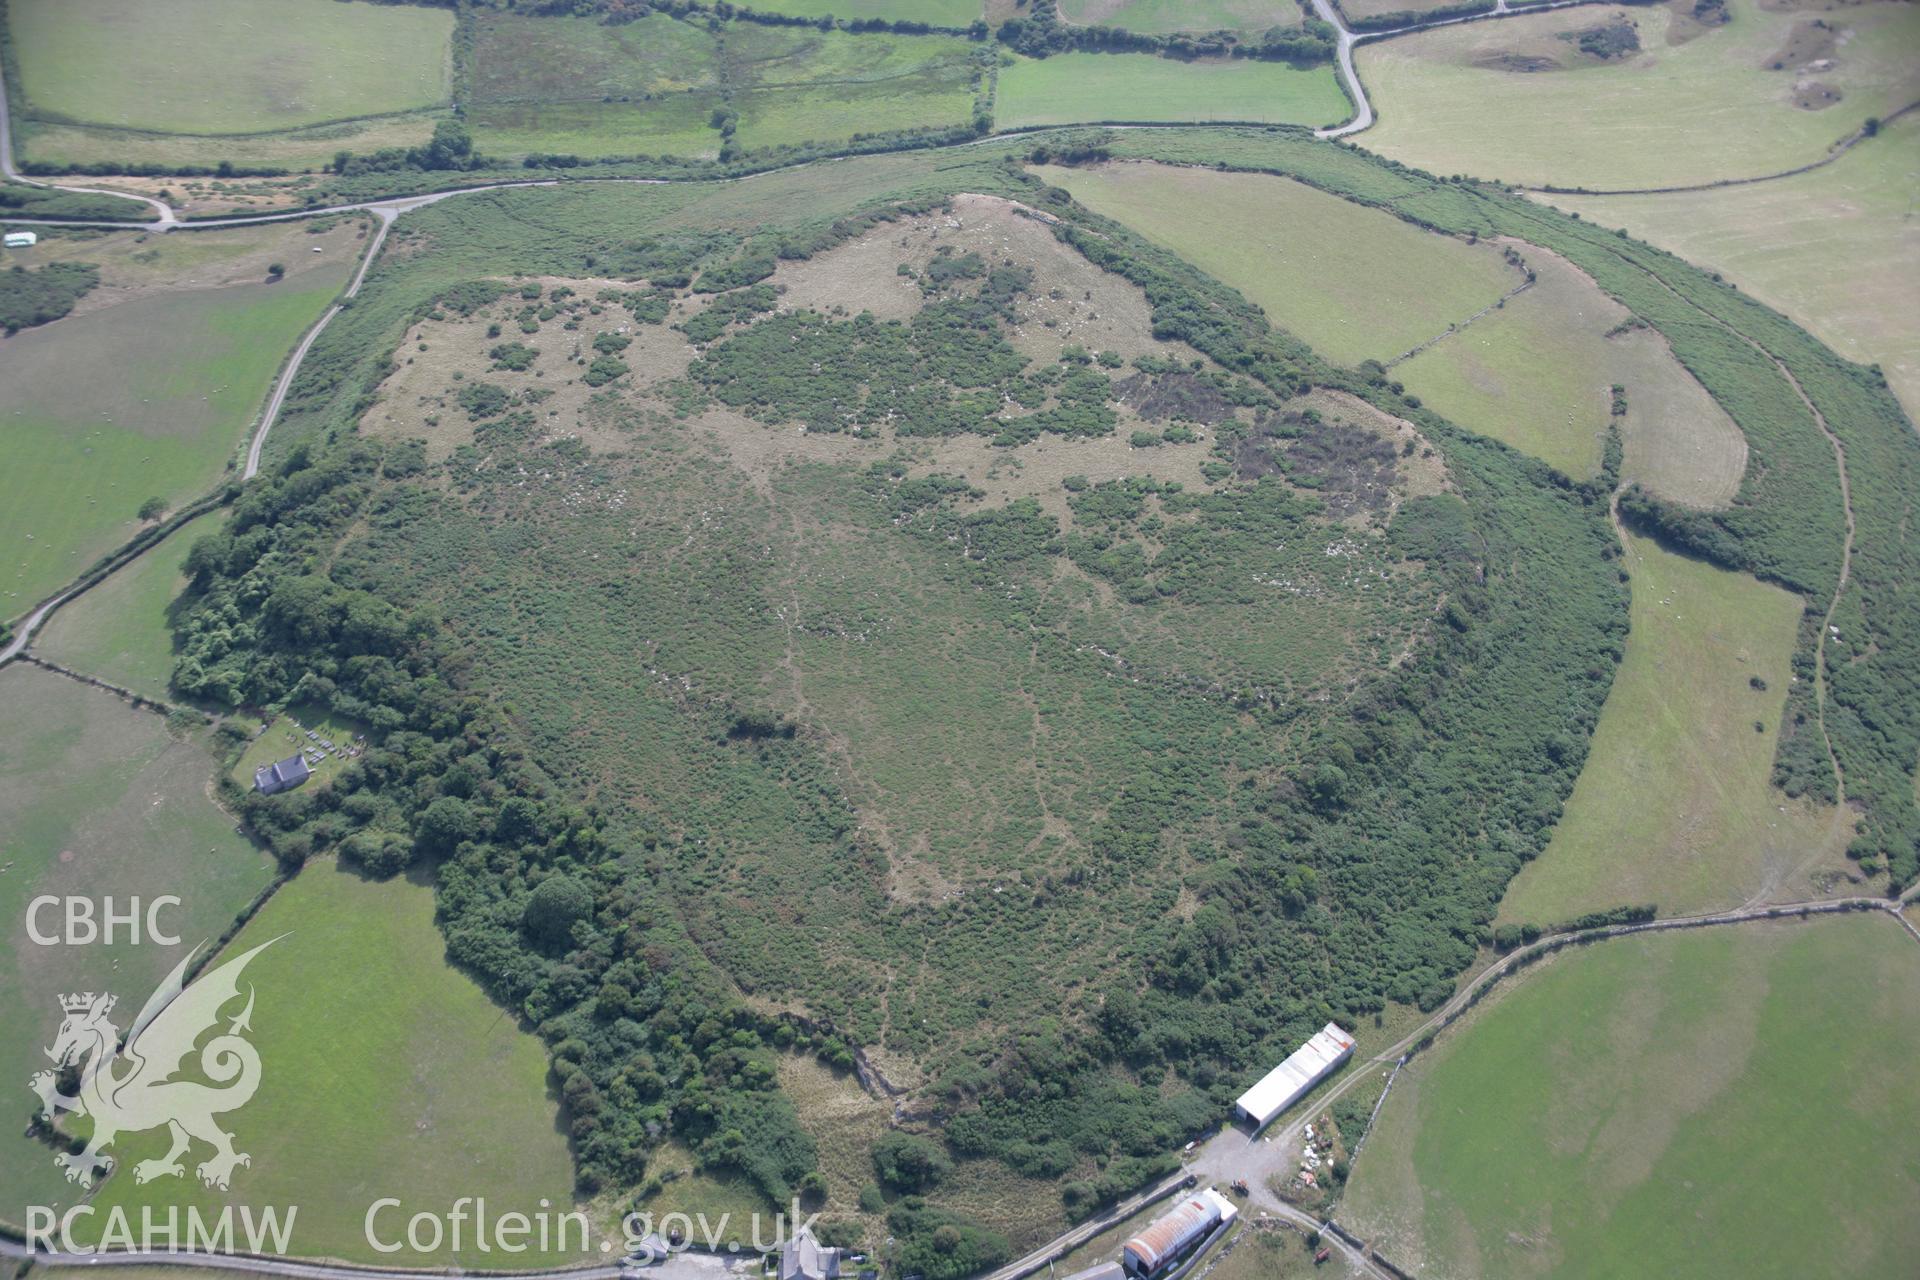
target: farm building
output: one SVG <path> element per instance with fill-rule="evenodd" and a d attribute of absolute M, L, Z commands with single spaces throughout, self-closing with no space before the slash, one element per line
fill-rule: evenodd
<path fill-rule="evenodd" d="M 1166 1274 L 1210 1239 L 1215 1229 L 1230 1223 L 1237 1214 L 1237 1207 L 1211 1187 L 1182 1201 L 1124 1244 L 1121 1255 L 1121 1265 L 1126 1275 L 1151 1280 Z"/>
<path fill-rule="evenodd" d="M 37 243 L 37 235 L 30 231 L 7 232 L 4 237 L 4 243 L 6 248 L 20 248 L 31 247 Z"/>
<path fill-rule="evenodd" d="M 1236 1103 L 1236 1113 L 1258 1131 L 1346 1061 L 1354 1047 L 1354 1039 L 1335 1024 L 1329 1023 L 1273 1070 L 1239 1097 Z"/>
<path fill-rule="evenodd" d="M 311 770 L 302 755 L 297 754 L 288 759 L 258 768 L 255 774 L 255 788 L 264 794 L 273 794 L 299 786 L 311 775 Z"/>

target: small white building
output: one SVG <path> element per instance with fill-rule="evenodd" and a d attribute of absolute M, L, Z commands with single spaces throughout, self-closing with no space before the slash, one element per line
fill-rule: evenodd
<path fill-rule="evenodd" d="M 1247 1121 L 1256 1132 L 1303 1096 L 1350 1057 L 1354 1046 L 1354 1039 L 1335 1024 L 1329 1023 L 1283 1062 L 1240 1096 L 1236 1103 L 1236 1114 Z"/>
<path fill-rule="evenodd" d="M 34 246 L 37 242 L 37 234 L 30 231 L 15 231 L 5 233 L 4 244 L 6 248 L 25 248 Z"/>

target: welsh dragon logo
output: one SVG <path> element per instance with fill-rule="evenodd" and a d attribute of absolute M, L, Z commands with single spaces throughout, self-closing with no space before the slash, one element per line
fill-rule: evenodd
<path fill-rule="evenodd" d="M 91 992 L 60 997 L 64 1020 L 52 1047 L 44 1050 L 56 1069 L 38 1072 L 29 1083 L 42 1100 L 42 1117 L 50 1120 L 63 1111 L 91 1119 L 92 1135 L 81 1153 L 62 1152 L 55 1158 L 68 1180 L 88 1187 L 115 1162 L 103 1152 L 120 1135 L 168 1127 L 172 1144 L 164 1157 L 139 1161 L 133 1169 L 136 1183 L 184 1173 L 181 1161 L 196 1140 L 214 1148 L 211 1157 L 197 1166 L 198 1177 L 209 1187 L 227 1189 L 235 1167 L 252 1163 L 214 1118 L 243 1106 L 256 1092 L 262 1074 L 258 1052 L 241 1034 L 249 1030 L 254 998 L 249 985 L 245 1007 L 201 1047 L 198 1042 L 219 1023 L 222 1009 L 239 997 L 240 972 L 275 938 L 223 964 L 187 987 L 183 979 L 194 953 L 190 953 L 155 990 L 128 1031 L 124 1044 L 109 1017 L 117 998 Z M 58 1071 L 79 1067 L 78 1087 L 72 1096 L 61 1092 Z M 177 1078 L 196 1054 L 200 1075 L 212 1083 Z"/>

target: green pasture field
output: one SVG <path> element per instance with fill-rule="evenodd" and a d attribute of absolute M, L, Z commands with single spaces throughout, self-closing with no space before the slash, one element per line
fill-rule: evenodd
<path fill-rule="evenodd" d="M 143 231 L 109 231 L 89 228 L 47 229 L 32 249 L 9 251 L 8 262 L 33 267 L 55 262 L 81 262 L 99 267 L 99 286 L 81 300 L 79 314 L 167 290 L 220 288 L 263 283 L 276 262 L 285 269 L 285 282 L 304 282 L 310 273 L 357 261 L 365 246 L 369 218 L 345 217 L 333 221 L 303 220 L 159 236 Z"/>
<path fill-rule="evenodd" d="M 702 25 L 655 12 L 633 21 L 610 25 L 588 17 L 530 16 L 502 10 L 477 10 L 472 14 L 473 40 L 470 68 L 472 105 L 508 102 L 598 102 L 607 97 L 622 98 L 721 86 L 715 39 Z"/>
<path fill-rule="evenodd" d="M 1223 29 L 1262 32 L 1276 27 L 1299 26 L 1303 17 L 1300 7 L 1291 0 L 1064 0 L 1059 7 L 1060 17 L 1069 22 L 1113 27 L 1145 33 L 1202 32 Z"/>
<path fill-rule="evenodd" d="M 1908 4 L 1869 3 L 1822 16 L 1852 35 L 1828 54 L 1835 66 L 1816 77 L 1843 97 L 1821 111 L 1794 105 L 1796 69 L 1770 70 L 1770 65 L 1814 14 L 1800 10 L 1776 11 L 1753 0 L 1729 0 L 1730 24 L 1682 32 L 1669 8 L 1592 6 L 1450 27 L 1359 47 L 1355 57 L 1380 117 L 1364 139 L 1369 150 L 1438 174 L 1466 173 L 1513 183 L 1599 189 L 1695 184 L 1771 173 L 1819 159 L 1833 143 L 1870 117 L 1886 115 L 1920 96 L 1920 64 L 1910 56 L 1920 38 L 1920 10 Z M 1556 37 L 1617 19 L 1636 23 L 1643 52 L 1603 65 Z M 1527 71 L 1505 69 L 1523 63 L 1550 69 Z"/>
<path fill-rule="evenodd" d="M 1624 386 L 1628 411 L 1618 420 L 1626 444 L 1625 475 L 1672 499 L 1706 507 L 1725 505 L 1739 489 L 1747 451 L 1738 428 L 1654 331 L 1627 326 L 1632 315 L 1562 257 L 1530 244 L 1515 245 L 1536 277 L 1535 284 L 1500 307 L 1392 368 L 1396 377 L 1440 413 L 1542 458 L 1570 475 L 1581 478 L 1595 472 L 1612 410 L 1612 385 Z"/>
<path fill-rule="evenodd" d="M 1920 419 L 1920 309 L 1913 306 L 1912 281 L 1920 276 L 1920 236 L 1913 231 L 1916 200 L 1920 198 L 1920 114 L 1889 123 L 1878 137 L 1860 144 L 1832 164 L 1811 173 L 1750 186 L 1668 195 L 1601 197 L 1552 196 L 1552 203 L 1606 227 L 1622 227 L 1695 263 L 1717 270 L 1744 290 L 1791 315 L 1838 352 L 1861 363 L 1879 363 L 1912 418 Z"/>
<path fill-rule="evenodd" d="M 736 88 L 769 88 L 808 83 L 870 82 L 909 76 L 948 76 L 957 68 L 969 74 L 975 46 L 967 40 L 947 35 L 904 35 L 892 33 L 823 32 L 811 27 L 775 26 L 738 22 L 725 28 L 722 57 L 729 86 Z"/>
<path fill-rule="evenodd" d="M 8 21 L 28 117 L 178 134 L 254 134 L 443 105 L 449 98 L 453 15 L 448 9 L 314 0 L 171 0 L 163 5 L 134 0 L 11 0 Z"/>
<path fill-rule="evenodd" d="M 1307 1280 L 1359 1280 L 1368 1274 L 1351 1263 L 1343 1252 L 1334 1252 L 1327 1262 L 1316 1264 L 1313 1260 L 1319 1249 L 1309 1246 L 1301 1233 L 1276 1225 L 1264 1229 L 1248 1223 L 1240 1228 L 1230 1251 L 1218 1259 L 1208 1272 L 1210 1280 Z"/>
<path fill-rule="evenodd" d="M 616 28 L 588 19 L 476 14 L 472 107 L 467 115 L 479 150 L 500 155 L 546 152 L 587 156 L 640 155 L 717 156 L 724 137 L 710 122 L 716 111 L 730 107 L 738 114 L 738 144 L 747 149 L 843 139 L 858 133 L 957 126 L 970 120 L 975 103 L 973 45 L 950 36 L 844 32 L 735 22 L 716 35 L 702 25 L 657 14 Z"/>
<path fill-rule="evenodd" d="M 1145 54 L 1066 53 L 1039 60 L 1018 58 L 999 73 L 995 115 L 998 128 L 1101 122 L 1186 122 L 1231 121 L 1325 125 L 1340 123 L 1352 110 L 1329 65 L 1300 70 L 1278 63 L 1251 60 L 1182 62 Z"/>
<path fill-rule="evenodd" d="M 1579 301 L 1602 302 L 1598 296 L 1585 297 L 1576 273 L 1563 263 L 1536 262 L 1541 277 L 1533 288 L 1394 368 L 1394 375 L 1437 411 L 1472 430 L 1488 434 L 1548 462 L 1577 479 L 1597 471 L 1610 412 L 1610 382 L 1592 359 L 1604 342 L 1578 310 Z"/>
<path fill-rule="evenodd" d="M 476 146 L 489 154 L 512 155 L 540 152 L 585 156 L 670 155 L 709 159 L 717 157 L 723 138 L 708 122 L 714 110 L 725 103 L 718 93 L 695 92 L 669 95 L 652 101 L 625 103 L 578 102 L 477 104 L 466 116 Z"/>
<path fill-rule="evenodd" d="M 213 167 L 223 161 L 311 172 L 322 170 L 342 148 L 359 153 L 425 144 L 445 112 L 412 112 L 256 135 L 193 135 L 160 133 L 14 118 L 17 144 L 24 159 L 58 165 L 120 165 L 128 163 Z"/>
<path fill-rule="evenodd" d="M 1381 210 L 1366 209 L 1287 178 L 1138 163 L 1086 168 L 1049 167 L 1036 171 L 1096 212 L 1125 223 L 1239 290 L 1264 310 L 1275 325 L 1293 332 L 1331 359 L 1348 364 L 1392 358 L 1491 304 L 1522 280 L 1495 248 L 1425 231 Z"/>
<path fill-rule="evenodd" d="M 1584 769 L 1546 851 L 1516 877 L 1501 908 L 1501 919 L 1546 924 L 1626 903 L 1657 903 L 1665 915 L 1737 906 L 1763 891 L 1797 899 L 1814 893 L 1802 876 L 1825 855 L 1830 864 L 1850 825 L 1832 810 L 1788 800 L 1769 785 L 1803 601 L 1777 587 L 1671 553 L 1645 538 L 1629 538 L 1623 562 L 1632 576 L 1632 629 Z"/>
<path fill-rule="evenodd" d="M 210 490 L 255 418 L 285 355 L 349 277 L 350 264 L 340 261 L 279 282 L 154 294 L 21 333 L 0 348 L 0 381 L 7 383 L 5 480 L 0 487 L 0 541 L 15 549 L 0 610 L 12 616 L 73 577 L 136 530 L 135 512 L 146 498 L 157 495 L 175 507 Z"/>
<path fill-rule="evenodd" d="M 227 513 L 218 510 L 202 515 L 174 532 L 169 538 L 59 610 L 34 638 L 34 651 L 49 660 L 156 699 L 167 700 L 172 669 L 172 606 L 187 584 L 184 563 L 194 540 L 219 531 Z"/>
<path fill-rule="evenodd" d="M 875 83 L 807 84 L 786 88 L 758 90 L 735 95 L 733 103 L 740 116 L 738 137 L 748 149 L 850 138 L 855 133 L 902 130 L 949 128 L 966 124 L 972 118 L 975 96 L 966 78 L 909 75 Z"/>
<path fill-rule="evenodd" d="M 1338 0 L 1338 7 L 1350 23 L 1390 14 L 1403 13 L 1419 15 L 1443 8 L 1450 8 L 1460 3 L 1460 0 Z M 1487 0 L 1485 7 L 1491 8 L 1491 0 Z"/>
<path fill-rule="evenodd" d="M 1698 1277 L 1890 1277 L 1905 1274 L 1920 1242 L 1920 1223 L 1903 1210 L 1920 1196 L 1909 1136 L 1920 1119 L 1920 1102 L 1904 1084 L 1920 1044 L 1920 951 L 1895 922 L 1874 916 L 1763 924 L 1621 940 L 1564 953 L 1499 995 L 1403 1071 L 1354 1169 L 1340 1218 L 1411 1273 L 1436 1280 L 1636 1275 L 1649 1269 Z"/>
<path fill-rule="evenodd" d="M 966 27 L 983 16 L 982 0 L 756 0 L 753 4 L 742 6 L 761 12 L 810 18 L 831 17 L 850 20 L 871 18 L 916 21 L 938 26 Z"/>
<path fill-rule="evenodd" d="M 9 925 L 0 959 L 1 1068 L 29 1104 L 23 1087 L 33 1073 L 50 1065 L 42 1054 L 60 1023 L 59 994 L 108 989 L 119 997 L 118 1023 L 123 1029 L 157 983 L 196 943 L 216 938 L 271 880 L 274 866 L 235 830 L 234 821 L 207 798 L 216 762 L 199 734 L 175 735 L 160 715 L 136 710 L 112 694 L 19 663 L 0 671 L 0 704 L 6 705 L 8 730 L 0 736 L 0 911 Z M 36 946 L 25 931 L 29 901 L 47 895 L 112 896 L 122 912 L 136 895 L 145 903 L 160 895 L 177 895 L 182 905 L 164 909 L 158 922 L 182 941 L 176 948 L 117 938 L 113 945 Z M 0 1220 L 23 1225 L 27 1203 L 57 1206 L 76 1202 L 80 1190 L 62 1180 L 49 1149 L 24 1137 L 17 1122 L 0 1142 Z M 42 928 L 58 929 L 57 912 L 41 917 Z M 24 1123 L 28 1106 L 16 1102 L 15 1115 Z"/>
<path fill-rule="evenodd" d="M 533 1211 L 544 1197 L 561 1213 L 572 1207 L 570 1160 L 547 1084 L 546 1058 L 538 1042 L 446 961 L 429 887 L 403 880 L 371 883 L 319 859 L 279 891 L 222 954 L 228 957 L 277 938 L 245 971 L 258 992 L 251 1037 L 263 1063 L 260 1090 L 246 1107 L 222 1118 L 253 1163 L 237 1171 L 229 1194 L 204 1189 L 192 1173 L 139 1186 L 123 1172 L 109 1177 L 95 1200 L 102 1207 L 124 1205 L 136 1216 L 141 1206 L 246 1204 L 299 1206 L 291 1253 L 421 1266 L 457 1260 L 449 1247 L 437 1253 L 375 1253 L 363 1235 L 363 1219 L 375 1199 L 398 1196 L 406 1207 L 377 1221 L 388 1239 L 401 1239 L 407 1216 L 421 1209 L 443 1214 L 460 1196 L 486 1197 L 490 1212 Z M 120 1139 L 122 1169 L 165 1150 L 165 1133 Z M 476 1265 L 471 1239 L 458 1259 Z M 525 1266 L 542 1260 L 531 1252 L 513 1259 Z"/>

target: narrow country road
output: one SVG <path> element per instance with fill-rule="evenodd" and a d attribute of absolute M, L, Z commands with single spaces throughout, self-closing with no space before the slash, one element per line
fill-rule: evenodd
<path fill-rule="evenodd" d="M 258 473 L 261 455 L 269 432 L 276 421 L 289 390 L 309 350 L 320 334 L 341 310 L 345 300 L 353 298 L 358 292 L 372 264 L 378 255 L 398 210 L 390 207 L 374 206 L 370 210 L 376 215 L 377 226 L 361 262 L 351 281 L 339 300 L 332 304 L 307 332 L 290 357 L 274 387 L 251 439 L 241 477 L 243 481 L 251 479 Z"/>
<path fill-rule="evenodd" d="M 1355 68 L 1351 52 L 1358 39 L 1331 0 L 1313 0 L 1315 11 L 1321 19 L 1334 27 L 1337 33 L 1336 57 L 1339 71 L 1355 109 L 1354 119 L 1340 126 L 1316 131 L 1316 137 L 1327 139 L 1343 137 L 1370 128 L 1374 121 L 1373 109 Z"/>
<path fill-rule="evenodd" d="M 164 230 L 177 223 L 173 210 L 165 203 L 157 199 L 98 189 L 59 185 L 26 177 L 19 173 L 14 162 L 10 114 L 4 80 L 4 72 L 0 70 L 0 177 L 18 183 L 50 190 L 115 197 L 143 203 L 158 210 L 158 221 L 138 225 Z"/>
<path fill-rule="evenodd" d="M 1322 139 L 1336 139 L 1364 131 L 1375 123 L 1375 114 L 1357 72 L 1352 53 L 1355 46 L 1443 27 L 1541 12 L 1603 2 L 1608 0 L 1550 0 L 1516 9 L 1509 7 L 1507 0 L 1497 0 L 1492 8 L 1472 14 L 1412 23 L 1402 27 L 1356 32 L 1350 29 L 1332 0 L 1312 0 L 1318 18 L 1334 27 L 1337 33 L 1336 59 L 1340 75 L 1355 106 L 1354 119 L 1340 126 L 1315 130 L 1315 136 Z"/>

